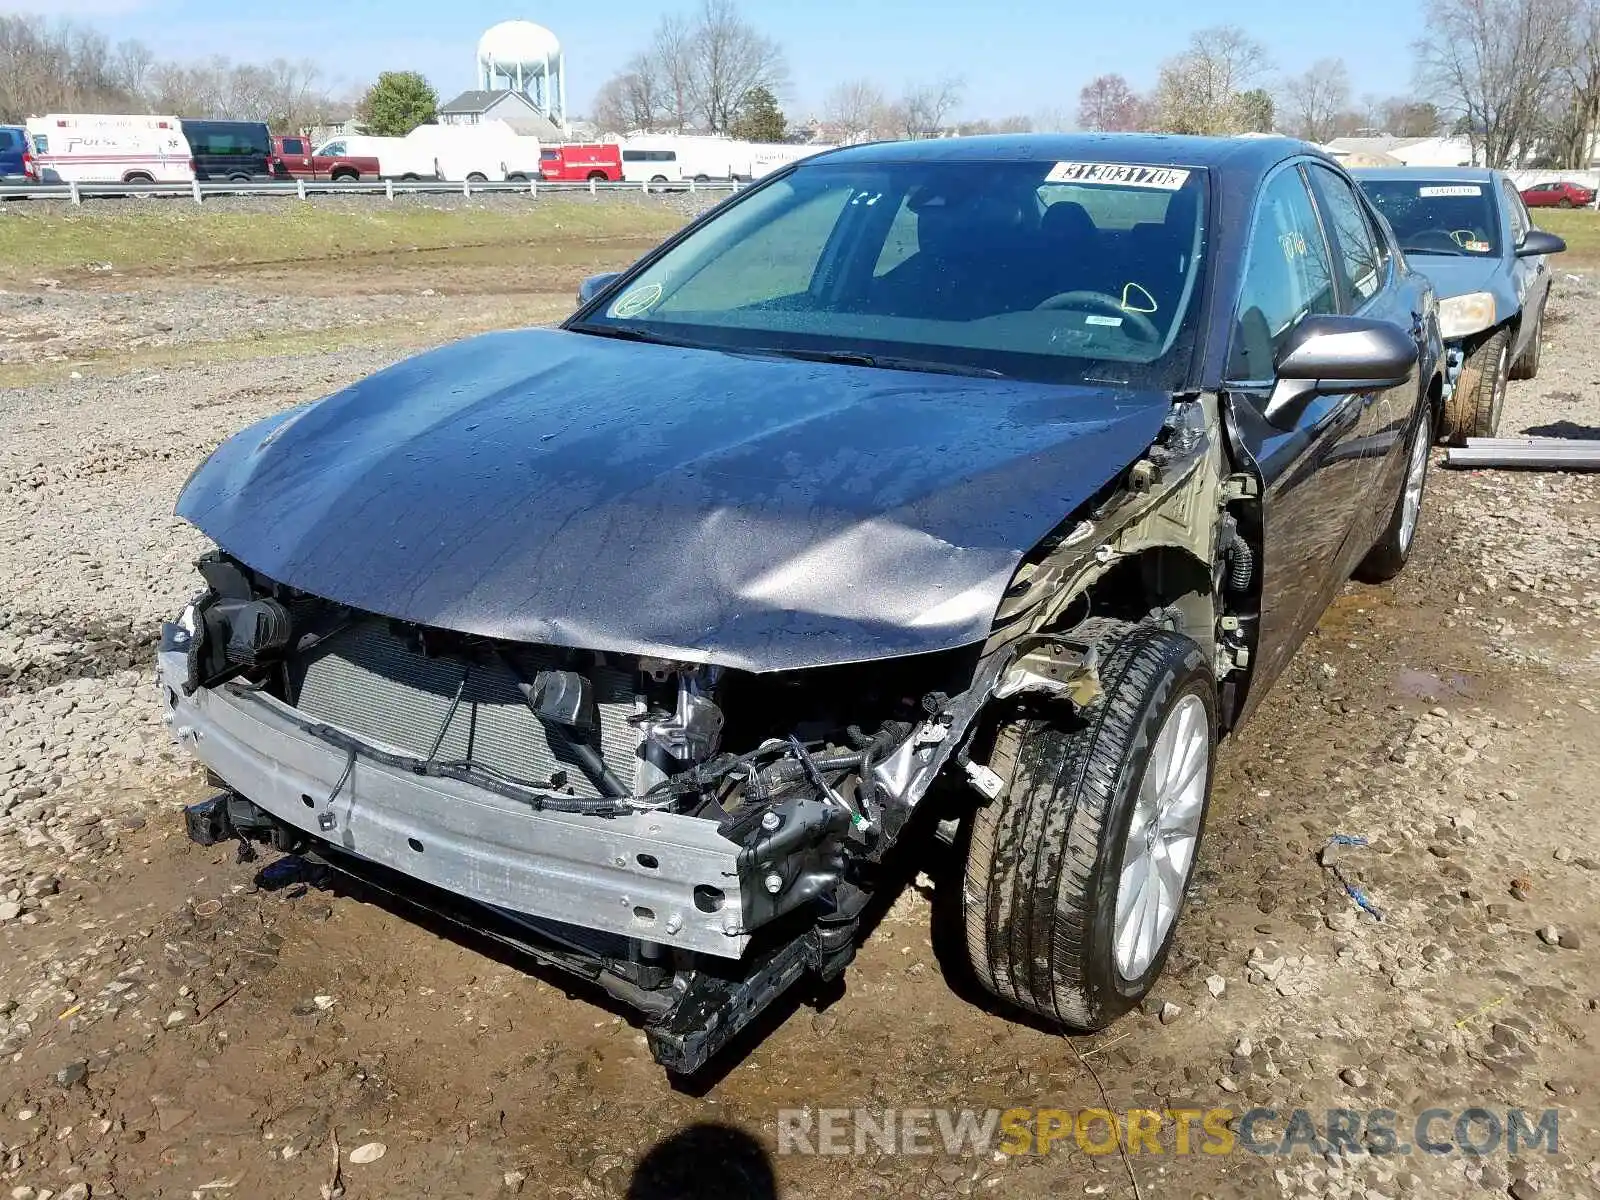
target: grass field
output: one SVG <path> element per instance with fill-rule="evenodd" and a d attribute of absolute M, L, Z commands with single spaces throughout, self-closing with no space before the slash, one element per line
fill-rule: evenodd
<path fill-rule="evenodd" d="M 1573 269 L 1600 267 L 1600 213 L 1592 210 L 1564 210 L 1544 208 L 1530 211 L 1537 226 L 1562 237 L 1568 242 L 1568 252 L 1553 261 L 1557 266 Z"/>
<path fill-rule="evenodd" d="M 627 201 L 541 200 L 468 207 L 439 207 L 367 199 L 337 205 L 288 201 L 246 210 L 171 201 L 93 203 L 64 211 L 62 206 L 8 204 L 0 215 L 0 273 L 13 278 L 91 272 L 90 264 L 111 264 L 115 270 L 174 274 L 200 268 L 270 266 L 433 251 L 474 250 L 509 267 L 535 259 L 548 248 L 615 239 L 655 241 L 682 226 L 686 214 L 671 204 Z"/>

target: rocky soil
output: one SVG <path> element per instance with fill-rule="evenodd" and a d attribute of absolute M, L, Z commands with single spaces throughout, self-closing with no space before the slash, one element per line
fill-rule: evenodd
<path fill-rule="evenodd" d="M 1600 491 L 1592 477 L 1433 470 L 1419 554 L 1395 586 L 1346 588 L 1260 712 L 1225 750 L 1197 889 L 1166 978 L 1146 1010 L 1091 1038 L 1067 1039 L 1003 1019 L 943 972 L 929 931 L 944 865 L 933 855 L 870 936 L 839 997 L 783 1010 L 696 1091 L 671 1088 L 623 1017 L 475 941 L 451 937 L 285 859 L 236 863 L 232 848 L 203 850 L 182 838 L 181 807 L 209 794 L 203 775 L 168 742 L 148 680 L 157 624 L 190 594 L 199 539 L 170 515 L 173 498 L 196 460 L 228 433 L 273 410 L 360 377 L 398 353 L 385 345 L 64 377 L 0 394 L 0 1186 L 16 1200 L 361 1196 L 1243 1196 L 1600 1196 L 1600 848 L 1594 782 L 1600 775 Z M 1557 1152 L 1376 1155 L 1370 1138 L 1326 1153 L 1094 1156 L 1063 1142 L 1052 1155 L 777 1157 L 777 1110 L 805 1106 L 1113 1107 L 1272 1108 L 1396 1110 L 1403 1142 L 1424 1109 L 1558 1110 Z M 362 319 L 425 319 L 431 300 L 415 279 L 385 298 L 331 297 L 316 304 L 206 290 L 125 296 L 105 307 L 133 339 L 181 335 L 173 303 L 233 330 L 307 328 Z M 1512 386 L 1506 430 L 1600 429 L 1600 311 L 1588 282 L 1561 280 L 1541 379 Z M 40 285 L 0 299 L 0 328 L 18 311 L 63 331 L 99 300 Z"/>

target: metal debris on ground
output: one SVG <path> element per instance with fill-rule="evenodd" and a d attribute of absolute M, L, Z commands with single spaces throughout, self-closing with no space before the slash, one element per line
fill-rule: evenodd
<path fill-rule="evenodd" d="M 1331 873 L 1354 903 L 1362 910 L 1380 922 L 1384 920 L 1384 914 L 1372 900 L 1362 886 L 1351 881 L 1336 860 L 1323 856 L 1322 866 Z M 1355 835 L 1335 834 L 1327 841 L 1326 846 L 1363 847 L 1370 845 L 1368 838 Z"/>
<path fill-rule="evenodd" d="M 1444 465 L 1461 468 L 1513 468 L 1554 471 L 1583 471 L 1600 470 L 1600 439 L 1580 439 L 1541 437 L 1519 437 L 1515 438 L 1468 438 L 1465 447 L 1451 448 L 1447 453 Z"/>

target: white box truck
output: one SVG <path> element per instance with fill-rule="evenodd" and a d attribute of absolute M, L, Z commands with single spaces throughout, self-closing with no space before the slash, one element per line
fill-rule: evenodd
<path fill-rule="evenodd" d="M 537 138 L 517 134 L 505 121 L 491 120 L 475 125 L 423 125 L 414 130 L 403 140 L 427 151 L 438 164 L 439 177 L 452 182 L 526 182 L 537 178 L 540 167 L 540 144 Z"/>
<path fill-rule="evenodd" d="M 196 177 L 191 149 L 176 116 L 77 114 L 52 114 L 27 119 L 26 124 L 38 179 L 44 183 L 189 183 Z"/>

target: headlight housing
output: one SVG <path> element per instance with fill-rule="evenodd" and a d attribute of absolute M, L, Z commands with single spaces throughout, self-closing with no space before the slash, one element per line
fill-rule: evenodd
<path fill-rule="evenodd" d="M 1439 317 L 1441 336 L 1446 340 L 1459 339 L 1492 327 L 1496 324 L 1497 312 L 1493 295 L 1488 292 L 1475 292 L 1443 299 L 1439 305 Z"/>

